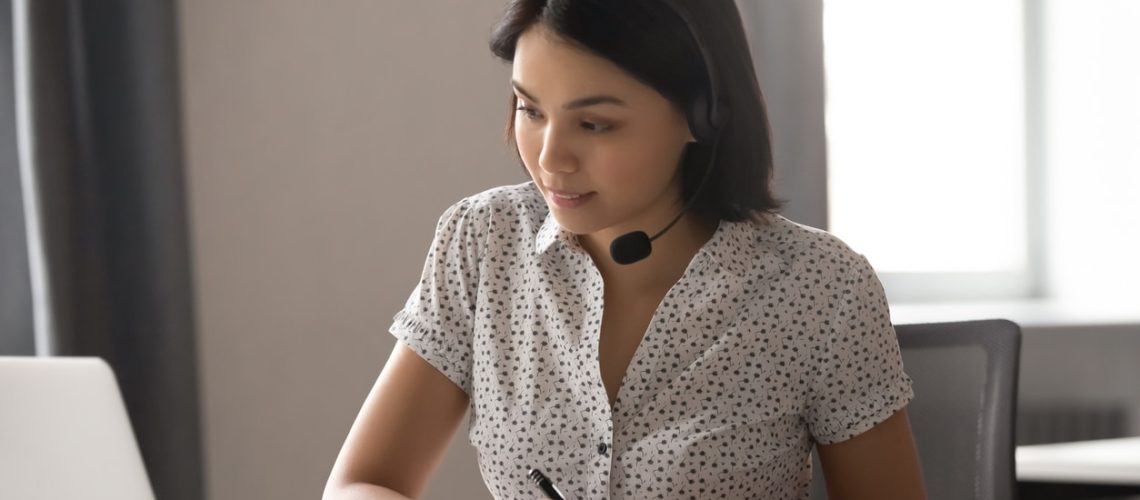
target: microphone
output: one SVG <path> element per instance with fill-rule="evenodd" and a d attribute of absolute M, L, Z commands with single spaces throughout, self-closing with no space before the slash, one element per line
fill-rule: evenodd
<path fill-rule="evenodd" d="M 692 206 L 698 198 L 710 177 L 716 157 L 716 151 L 720 141 L 718 136 L 713 142 L 711 150 L 709 164 L 696 191 L 683 207 L 675 218 L 664 228 L 650 238 L 644 231 L 635 231 L 627 233 L 616 238 L 610 243 L 610 253 L 613 260 L 619 264 L 627 265 L 642 260 L 650 255 L 652 250 L 651 242 L 658 238 L 671 228 Z"/>

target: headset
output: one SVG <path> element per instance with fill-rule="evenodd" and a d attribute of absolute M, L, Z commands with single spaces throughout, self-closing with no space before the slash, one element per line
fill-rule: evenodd
<path fill-rule="evenodd" d="M 652 249 L 651 242 L 669 230 L 692 206 L 699 196 L 711 176 L 721 132 L 727 119 L 728 108 L 720 99 L 719 74 L 710 50 L 688 9 L 681 0 L 660 0 L 683 20 L 700 52 L 706 70 L 708 87 L 700 91 L 694 100 L 686 107 L 686 118 L 692 134 L 698 143 L 711 145 L 709 164 L 697 188 L 676 217 L 663 229 L 650 238 L 644 231 L 633 231 L 620 236 L 613 240 L 610 245 L 610 254 L 614 261 L 620 264 L 630 264 L 641 260 L 649 256 Z"/>
<path fill-rule="evenodd" d="M 713 144 L 723 126 L 727 108 L 719 99 L 719 73 L 710 49 L 697 25 L 693 20 L 690 11 L 683 4 L 687 3 L 692 4 L 697 2 L 684 2 L 680 0 L 659 0 L 664 4 L 668 6 L 683 20 L 700 52 L 707 73 L 708 87 L 702 90 L 689 106 L 687 118 L 694 136 L 699 143 Z"/>

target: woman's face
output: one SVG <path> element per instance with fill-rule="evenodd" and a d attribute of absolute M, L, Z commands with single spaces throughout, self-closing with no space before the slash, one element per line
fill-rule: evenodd
<path fill-rule="evenodd" d="M 681 205 L 681 181 L 678 168 L 686 143 L 693 140 L 684 116 L 663 95 L 633 78 L 612 62 L 561 41 L 540 23 L 519 37 L 513 64 L 512 81 L 517 102 L 514 118 L 515 139 L 527 171 L 544 195 L 549 208 L 562 227 L 575 234 L 596 236 L 607 245 L 610 239 L 630 230 L 643 230 L 652 234 L 675 216 Z M 585 195 L 575 202 L 557 200 L 554 190 Z"/>

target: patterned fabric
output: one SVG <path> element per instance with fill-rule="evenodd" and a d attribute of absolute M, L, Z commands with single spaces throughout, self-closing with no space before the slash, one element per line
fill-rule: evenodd
<path fill-rule="evenodd" d="M 910 379 L 905 372 L 883 289 L 868 260 L 830 233 L 775 215 L 768 221 L 722 221 L 660 303 L 628 367 L 612 410 L 601 378 L 598 349 L 603 306 L 603 280 L 596 266 L 575 235 L 559 227 L 534 182 L 489 189 L 456 202 L 441 215 L 420 280 L 389 331 L 471 396 L 468 441 L 476 448 L 481 475 L 494 498 L 505 500 L 543 498 L 525 476 L 531 467 L 542 470 L 569 499 L 808 499 L 812 446 L 843 441 L 866 431 L 906 405 L 914 397 Z"/>

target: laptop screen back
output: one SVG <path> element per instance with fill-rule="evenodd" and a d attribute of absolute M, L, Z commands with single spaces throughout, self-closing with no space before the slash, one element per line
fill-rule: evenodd
<path fill-rule="evenodd" d="M 154 495 L 114 375 L 105 360 L 89 357 L 0 357 L 0 498 L 35 500 L 69 498 L 131 500 L 154 500 Z"/>

